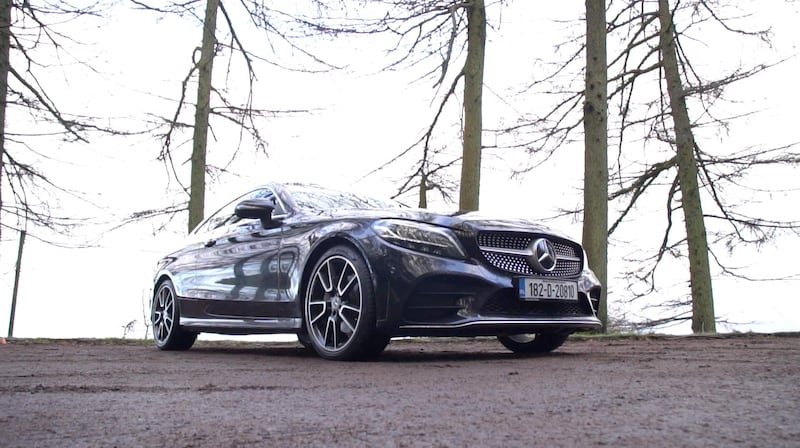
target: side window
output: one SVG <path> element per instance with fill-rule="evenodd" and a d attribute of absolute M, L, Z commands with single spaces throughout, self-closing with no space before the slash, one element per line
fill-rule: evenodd
<path fill-rule="evenodd" d="M 272 190 L 268 188 L 262 188 L 242 195 L 221 208 L 200 225 L 194 232 L 196 234 L 207 233 L 224 226 L 232 225 L 238 222 L 242 219 L 235 215 L 235 209 L 237 204 L 243 200 L 248 199 L 270 199 L 275 207 L 273 215 L 280 215 L 285 213 L 284 208 Z"/>
<path fill-rule="evenodd" d="M 280 201 L 271 189 L 267 188 L 262 188 L 251 193 L 246 199 L 269 199 L 274 207 L 273 216 L 285 214 L 285 211 Z"/>
<path fill-rule="evenodd" d="M 195 230 L 197 234 L 210 232 L 217 228 L 237 222 L 240 218 L 235 215 L 235 207 L 240 201 L 248 198 L 251 193 L 248 193 L 237 198 L 224 206 L 212 215 Z"/>

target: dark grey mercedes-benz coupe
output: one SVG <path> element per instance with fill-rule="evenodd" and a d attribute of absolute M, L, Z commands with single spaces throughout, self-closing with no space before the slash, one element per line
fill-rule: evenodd
<path fill-rule="evenodd" d="M 151 316 L 156 347 L 166 350 L 188 350 L 201 332 L 229 334 L 296 333 L 301 343 L 329 360 L 361 360 L 380 354 L 394 336 L 496 336 L 505 347 L 516 353 L 548 352 L 557 348 L 575 331 L 598 329 L 601 325 L 596 316 L 601 286 L 587 265 L 582 245 L 548 228 L 526 220 L 491 219 L 476 213 L 437 214 L 312 185 L 271 183 L 246 192 L 210 216 L 190 234 L 187 246 L 159 260 L 155 277 Z"/>

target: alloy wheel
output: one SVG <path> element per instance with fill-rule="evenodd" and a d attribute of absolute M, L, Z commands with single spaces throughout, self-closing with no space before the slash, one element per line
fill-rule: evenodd
<path fill-rule="evenodd" d="M 525 354 L 546 353 L 554 350 L 559 347 L 567 340 L 569 333 L 561 333 L 557 332 L 551 333 L 502 335 L 497 337 L 500 343 L 514 353 Z"/>
<path fill-rule="evenodd" d="M 162 345 L 166 344 L 173 330 L 175 315 L 175 298 L 171 288 L 164 284 L 159 289 L 154 300 L 153 307 L 153 316 L 152 320 L 153 324 L 154 337 L 158 345 Z"/>
<path fill-rule="evenodd" d="M 355 266 L 350 260 L 340 255 L 332 255 L 318 265 L 311 278 L 306 304 L 306 312 L 309 336 L 318 347 L 330 352 L 338 352 L 344 350 L 357 334 L 362 314 L 363 299 L 361 279 Z"/>
<path fill-rule="evenodd" d="M 508 338 L 514 342 L 521 344 L 524 344 L 533 342 L 536 338 L 536 334 L 518 334 L 516 335 L 509 335 Z"/>

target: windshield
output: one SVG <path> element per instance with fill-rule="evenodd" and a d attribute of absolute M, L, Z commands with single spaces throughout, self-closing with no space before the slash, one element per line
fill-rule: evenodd
<path fill-rule="evenodd" d="M 302 185 L 290 185 L 286 187 L 297 207 L 302 209 L 320 211 L 343 209 L 375 209 L 398 208 L 400 204 L 390 201 L 377 199 L 353 193 L 333 190 L 321 187 Z"/>

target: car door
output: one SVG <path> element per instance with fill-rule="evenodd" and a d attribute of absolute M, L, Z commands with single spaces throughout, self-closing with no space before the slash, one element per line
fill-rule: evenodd
<path fill-rule="evenodd" d="M 208 318 L 231 318 L 271 316 L 269 303 L 276 301 L 278 294 L 278 258 L 281 236 L 281 226 L 277 225 L 266 229 L 258 219 L 242 219 L 235 215 L 235 206 L 244 199 L 267 198 L 275 196 L 270 189 L 262 188 L 241 197 L 222 208 L 216 215 L 216 227 L 210 226 L 205 236 L 205 248 L 198 257 L 193 284 L 195 288 L 195 296 L 203 303 L 204 313 Z M 277 212 L 283 211 L 278 207 Z"/>

